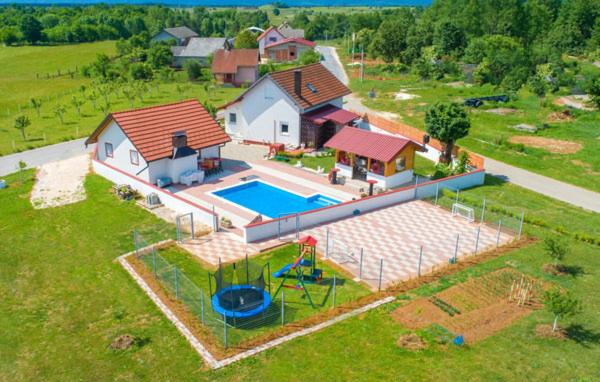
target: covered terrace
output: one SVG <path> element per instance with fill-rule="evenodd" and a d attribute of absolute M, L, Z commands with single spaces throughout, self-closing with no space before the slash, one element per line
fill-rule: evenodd
<path fill-rule="evenodd" d="M 308 148 L 320 148 L 332 137 L 345 126 L 347 126 L 360 117 L 360 116 L 352 112 L 340 108 L 330 104 L 308 112 L 302 115 L 301 120 L 301 142 Z"/>

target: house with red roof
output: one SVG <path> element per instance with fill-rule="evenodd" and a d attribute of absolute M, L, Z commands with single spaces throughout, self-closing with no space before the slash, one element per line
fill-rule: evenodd
<path fill-rule="evenodd" d="M 360 116 L 343 109 L 343 97 L 351 93 L 350 89 L 341 82 L 327 69 L 319 63 L 266 74 L 233 101 L 220 108 L 225 110 L 225 131 L 236 140 L 267 144 L 278 143 L 293 147 L 320 148 L 343 127 L 350 124 Z"/>
<path fill-rule="evenodd" d="M 182 174 L 198 170 L 200 161 L 206 158 L 220 158 L 220 146 L 230 141 L 229 137 L 200 103 L 196 100 L 187 100 L 181 102 L 111 113 L 106 117 L 86 141 L 86 145 L 96 143 L 96 159 L 149 183 L 156 184 L 159 178 L 168 178 L 175 183 L 179 183 Z"/>
<path fill-rule="evenodd" d="M 335 149 L 335 167 L 338 174 L 348 178 L 362 180 L 374 184 L 384 189 L 397 187 L 412 181 L 415 155 L 416 151 L 424 151 L 423 147 L 413 140 L 395 135 L 374 132 L 356 127 L 345 127 L 324 144 L 325 147 Z"/>
<path fill-rule="evenodd" d="M 253 84 L 258 78 L 258 67 L 260 58 L 258 49 L 219 49 L 214 53 L 211 70 L 216 81 L 221 84 L 231 84 L 235 86 L 239 86 L 243 84 Z"/>
<path fill-rule="evenodd" d="M 277 62 L 283 62 L 294 61 L 298 59 L 304 51 L 314 49 L 315 43 L 304 38 L 304 30 L 291 28 L 285 21 L 278 27 L 271 26 L 257 37 L 261 58 Z"/>

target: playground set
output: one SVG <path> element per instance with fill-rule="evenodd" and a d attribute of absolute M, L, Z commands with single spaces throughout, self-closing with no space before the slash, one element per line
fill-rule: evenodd
<path fill-rule="evenodd" d="M 209 274 L 209 286 L 212 309 L 226 320 L 230 319 L 234 327 L 241 320 L 251 318 L 267 311 L 273 300 L 282 288 L 289 288 L 299 290 L 303 290 L 310 303 L 311 307 L 315 308 L 312 297 L 306 287 L 306 283 L 319 283 L 322 278 L 323 271 L 317 268 L 316 248 L 317 242 L 312 236 L 305 236 L 298 241 L 299 255 L 294 262 L 286 265 L 279 270 L 273 273 L 273 277 L 282 279 L 281 283 L 273 296 L 271 296 L 271 279 L 270 264 L 261 265 L 249 261 L 247 257 L 245 261 L 224 266 L 220 264 L 217 271 Z M 293 285 L 286 285 L 286 281 L 291 278 L 295 278 L 297 282 Z M 265 282 L 265 272 L 268 278 Z M 306 268 L 309 272 L 305 273 Z"/>
<path fill-rule="evenodd" d="M 283 278 L 273 297 L 274 299 L 282 288 L 286 288 L 305 291 L 304 292 L 312 308 L 315 308 L 313 300 L 305 284 L 317 284 L 321 282 L 323 274 L 322 270 L 317 267 L 317 261 L 316 252 L 317 240 L 313 237 L 309 235 L 300 238 L 298 242 L 299 254 L 293 263 L 288 264 L 272 274 L 276 278 Z M 296 282 L 294 285 L 289 285 L 285 282 L 291 278 L 295 278 Z M 305 273 L 305 268 L 310 271 Z"/>

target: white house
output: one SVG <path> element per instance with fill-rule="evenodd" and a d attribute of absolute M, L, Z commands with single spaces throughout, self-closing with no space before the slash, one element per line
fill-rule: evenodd
<path fill-rule="evenodd" d="M 169 177 L 175 184 L 179 182 L 181 174 L 190 170 L 197 170 L 199 161 L 203 158 L 220 158 L 220 146 L 231 140 L 223 130 L 198 101 L 188 100 L 181 102 L 109 114 L 87 140 L 86 144 L 97 143 L 96 159 L 147 182 L 155 184 L 159 178 Z"/>
<path fill-rule="evenodd" d="M 344 126 L 349 124 L 360 116 L 343 109 L 343 97 L 352 92 L 320 63 L 266 74 L 236 99 L 220 109 L 224 109 L 226 132 L 235 139 L 258 143 L 281 143 L 289 146 L 300 147 L 319 148 Z"/>
<path fill-rule="evenodd" d="M 287 22 L 283 22 L 278 28 L 272 26 L 270 27 L 258 36 L 257 39 L 259 47 L 259 52 L 263 57 L 265 53 L 265 47 L 286 39 L 293 39 L 297 38 L 304 39 L 304 30 L 300 29 L 295 29 L 291 28 Z"/>

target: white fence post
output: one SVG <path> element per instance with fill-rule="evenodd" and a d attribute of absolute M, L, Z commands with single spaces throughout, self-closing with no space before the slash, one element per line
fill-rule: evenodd
<path fill-rule="evenodd" d="M 362 276 L 363 262 L 363 255 L 364 251 L 362 247 L 361 246 L 360 250 L 359 271 L 359 280 L 362 280 Z"/>
<path fill-rule="evenodd" d="M 502 222 L 501 218 L 498 223 L 497 233 L 496 242 L 496 247 L 500 246 L 499 245 L 501 229 Z"/>
<path fill-rule="evenodd" d="M 379 276 L 378 291 L 381 291 L 382 282 L 383 272 L 383 258 L 381 258 L 380 261 L 380 269 Z"/>
<path fill-rule="evenodd" d="M 421 275 L 422 256 L 423 254 L 423 247 L 421 244 L 420 249 L 419 255 L 418 268 L 418 277 L 422 276 Z"/>
<path fill-rule="evenodd" d="M 520 240 L 522 232 L 522 230 L 524 222 L 524 211 L 522 211 L 521 218 L 519 226 L 518 235 L 518 239 Z"/>
<path fill-rule="evenodd" d="M 456 236 L 455 250 L 454 252 L 453 263 L 456 263 L 457 261 L 458 250 L 459 244 L 459 240 L 460 236 L 458 233 Z"/>

